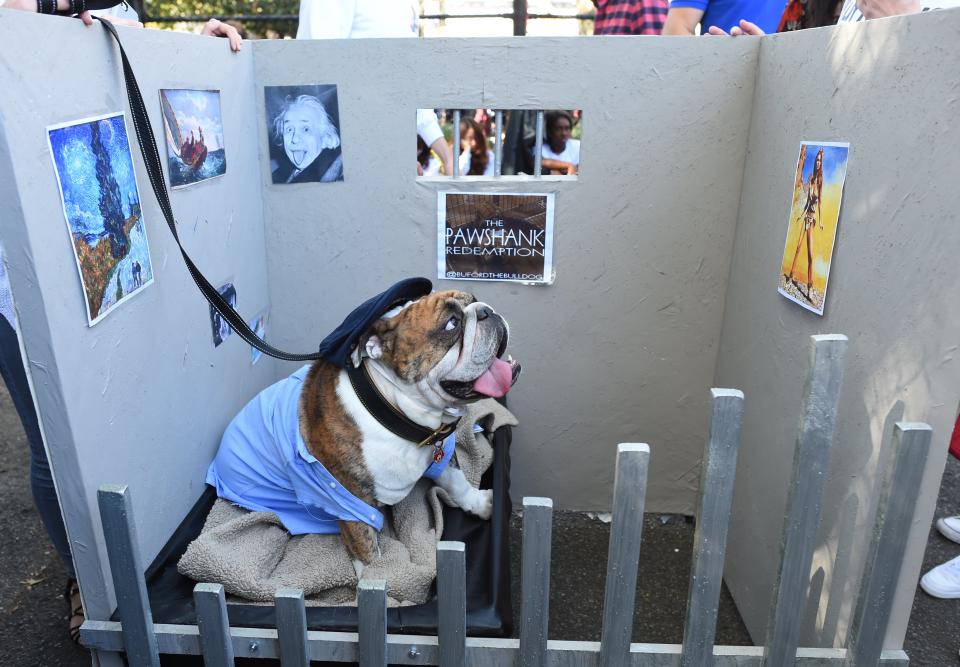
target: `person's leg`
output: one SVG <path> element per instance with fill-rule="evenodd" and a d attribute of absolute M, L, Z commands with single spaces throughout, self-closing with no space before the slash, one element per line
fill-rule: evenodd
<path fill-rule="evenodd" d="M 64 595 L 68 608 L 68 630 L 72 641 L 79 644 L 79 628 L 85 620 L 68 540 L 41 435 L 38 421 L 21 355 L 16 333 L 5 317 L 0 316 L 0 372 L 7 387 L 25 432 L 31 451 L 31 486 L 34 502 L 46 531 L 68 574 Z"/>
<path fill-rule="evenodd" d="M 35 504 L 45 528 L 70 577 L 75 578 L 74 568 L 67 537 L 46 454 L 15 331 L 6 319 L 0 315 L 0 371 L 22 424 L 31 450 L 31 486 Z"/>
<path fill-rule="evenodd" d="M 808 263 L 807 268 L 807 276 L 808 298 L 811 298 L 813 265 L 812 244 L 812 224 L 807 230 L 806 234 Z"/>

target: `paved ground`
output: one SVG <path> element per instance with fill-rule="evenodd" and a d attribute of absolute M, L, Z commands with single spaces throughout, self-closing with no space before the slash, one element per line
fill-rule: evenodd
<path fill-rule="evenodd" d="M 0 508 L 0 533 L 3 544 L 0 555 L 0 627 L 0 667 L 84 667 L 90 663 L 87 652 L 70 644 L 66 631 L 66 609 L 61 597 L 65 575 L 34 511 L 28 483 L 28 447 L 6 392 L 0 388 Z M 555 513 L 550 633 L 554 638 L 599 640 L 608 525 L 577 513 Z M 634 641 L 680 643 L 681 637 L 693 526 L 683 519 L 648 516 L 644 530 Z M 914 604 L 906 647 L 914 665 L 935 667 L 958 664 L 960 601 L 936 600 L 919 591 Z M 750 644 L 750 638 L 724 589 L 716 640 L 722 644 Z M 942 488 L 937 516 L 960 511 L 960 462 L 950 459 Z M 960 546 L 943 538 L 933 529 L 925 556 L 924 570 L 960 554 Z M 519 581 L 519 521 L 511 527 L 514 546 L 514 581 Z M 166 667 L 203 664 L 197 660 L 173 658 L 163 660 Z M 237 664 L 262 665 L 245 661 Z"/>

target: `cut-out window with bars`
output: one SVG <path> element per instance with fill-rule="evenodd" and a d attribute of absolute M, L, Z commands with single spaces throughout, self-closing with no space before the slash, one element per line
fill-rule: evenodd
<path fill-rule="evenodd" d="M 575 179 L 580 172 L 583 113 L 578 109 L 528 110 L 477 109 L 419 109 L 417 113 L 417 174 L 424 177 L 481 178 L 497 179 L 519 176 L 557 176 Z"/>

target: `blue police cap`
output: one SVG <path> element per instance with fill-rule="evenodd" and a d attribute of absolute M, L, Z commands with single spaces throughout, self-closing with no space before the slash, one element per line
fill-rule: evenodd
<path fill-rule="evenodd" d="M 353 349 L 364 332 L 385 313 L 395 307 L 420 298 L 432 292 L 432 284 L 430 280 L 421 277 L 401 280 L 385 291 L 369 299 L 352 311 L 340 325 L 320 343 L 319 353 L 325 360 L 341 368 L 346 368 Z"/>

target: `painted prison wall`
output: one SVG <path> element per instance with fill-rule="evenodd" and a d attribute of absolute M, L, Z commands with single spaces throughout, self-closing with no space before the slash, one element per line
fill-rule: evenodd
<path fill-rule="evenodd" d="M 611 506 L 615 444 L 643 440 L 653 447 L 647 505 L 652 511 L 693 513 L 709 413 L 708 396 L 713 377 L 753 93 L 758 42 L 644 38 L 514 39 L 253 42 L 257 85 L 338 84 L 345 180 L 334 184 L 272 185 L 266 159 L 260 164 L 267 221 L 267 254 L 277 343 L 285 348 L 309 349 L 362 299 L 404 275 L 425 275 L 438 287 L 471 290 L 506 316 L 511 326 L 511 351 L 525 370 L 508 403 L 520 419 L 511 453 L 513 496 L 548 496 L 564 508 L 593 509 Z M 582 170 L 577 180 L 417 180 L 414 163 L 415 108 L 583 109 Z M 556 193 L 554 260 L 557 281 L 550 287 L 474 281 L 436 280 L 438 191 Z M 266 147 L 265 122 L 260 122 L 260 147 Z"/>
<path fill-rule="evenodd" d="M 960 392 L 957 346 L 960 329 L 960 274 L 957 270 L 960 242 L 955 223 L 960 200 L 955 174 L 960 173 L 956 37 L 960 29 L 960 11 L 936 11 L 929 14 L 777 36 L 763 40 L 743 187 L 715 383 L 744 390 L 746 405 L 726 563 L 726 580 L 754 639 L 761 642 L 779 555 L 779 545 L 810 334 L 842 332 L 851 338 L 818 542 L 810 574 L 811 593 L 804 612 L 801 646 L 844 645 L 872 526 L 882 473 L 888 463 L 888 438 L 895 420 L 927 421 L 934 429 L 933 447 L 903 566 L 886 643 L 889 649 L 902 646 Z M 777 294 L 776 287 L 799 144 L 804 139 L 850 141 L 849 164 L 824 318 L 803 310 Z"/>
<path fill-rule="evenodd" d="M 207 305 L 187 272 L 152 193 L 129 118 L 127 123 L 156 280 L 90 329 L 46 136 L 45 126 L 128 109 L 117 51 L 100 26 L 86 28 L 78 21 L 0 10 L 0 199 L 3 203 L 2 232 L 33 388 L 90 617 L 106 618 L 112 610 L 112 586 L 99 521 L 95 489 L 104 482 L 130 485 L 143 561 L 147 566 L 203 490 L 205 468 L 214 455 L 223 428 L 245 401 L 278 374 L 272 359 L 265 357 L 251 368 L 250 350 L 235 335 L 214 350 Z M 251 49 L 231 55 L 224 41 L 167 32 L 119 29 L 135 68 L 160 148 L 165 160 L 158 88 L 181 87 L 220 89 L 227 162 L 226 175 L 170 194 L 183 242 L 215 284 L 231 280 L 238 290 L 238 308 L 251 315 L 268 304 L 258 152 Z M 29 57 L 40 40 L 44 45 L 42 62 Z M 71 63 L 50 69 L 49 63 Z"/>

